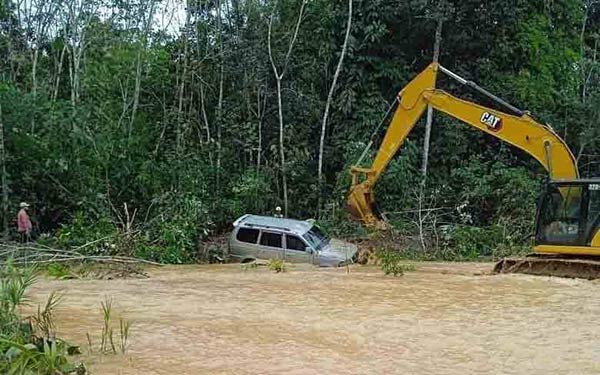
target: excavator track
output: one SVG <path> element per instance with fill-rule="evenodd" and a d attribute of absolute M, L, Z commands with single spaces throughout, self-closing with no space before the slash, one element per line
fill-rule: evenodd
<path fill-rule="evenodd" d="M 600 279 L 600 257 L 591 257 L 559 255 L 531 254 L 524 257 L 514 258 L 505 258 L 495 264 L 494 273 L 517 273 L 542 276 L 550 276 L 568 278 L 575 278 L 592 280 L 595 279 Z"/>

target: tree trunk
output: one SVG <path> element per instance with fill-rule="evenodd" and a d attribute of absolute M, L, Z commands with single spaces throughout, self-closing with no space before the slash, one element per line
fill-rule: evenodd
<path fill-rule="evenodd" d="M 80 76 L 81 60 L 83 55 L 85 39 L 85 35 L 83 31 L 78 42 L 80 46 L 73 46 L 71 53 L 72 60 L 70 69 L 71 87 L 71 100 L 73 107 L 79 102 L 80 92 Z"/>
<path fill-rule="evenodd" d="M 422 173 L 424 180 L 427 175 L 427 171 L 429 152 L 432 122 L 433 120 L 433 108 L 429 104 L 427 110 L 427 115 L 425 133 L 424 145 L 422 167 Z M 439 58 L 439 53 L 441 41 L 441 36 L 443 20 L 440 14 L 438 21 L 436 30 L 433 60 L 434 62 L 438 62 Z"/>
<path fill-rule="evenodd" d="M 271 65 L 277 84 L 279 127 L 280 132 L 279 139 L 280 159 L 281 165 L 282 183 L 284 203 L 284 215 L 288 217 L 288 201 L 287 180 L 285 160 L 284 139 L 284 125 L 281 92 L 281 82 L 283 78 L 290 59 L 294 44 L 297 38 L 303 15 L 304 9 L 308 1 L 307 0 L 303 0 L 299 13 L 293 36 L 288 47 L 281 73 L 278 70 L 273 57 L 271 42 L 272 36 L 272 29 L 273 17 L 276 7 L 277 1 L 274 6 L 268 24 L 268 52 Z"/>
<path fill-rule="evenodd" d="M 34 98 L 34 100 L 37 94 L 37 66 L 39 55 L 39 49 L 35 46 L 34 49 L 32 53 L 32 94 Z"/>
<path fill-rule="evenodd" d="M 334 91 L 342 68 L 343 62 L 346 52 L 351 29 L 353 0 L 348 0 L 348 14 L 347 25 L 342 50 L 328 95 L 322 122 L 321 133 L 319 147 L 318 172 L 318 203 L 317 210 L 321 210 L 322 188 L 322 178 L 323 162 L 324 146 L 326 133 L 326 129 L 329 113 Z"/>
<path fill-rule="evenodd" d="M 585 9 L 582 22 L 582 25 L 580 33 L 580 54 L 581 58 L 580 63 L 580 67 L 582 78 L 582 90 L 581 94 L 582 96 L 582 100 L 585 104 L 586 94 L 585 75 L 586 75 L 584 67 L 585 67 L 585 35 L 589 13 L 590 8 L 592 4 L 592 0 L 586 0 L 584 5 Z"/>
<path fill-rule="evenodd" d="M 285 161 L 284 138 L 284 128 L 282 107 L 281 84 L 281 79 L 277 79 L 277 87 L 278 105 L 279 127 L 279 139 L 280 159 L 281 163 L 282 183 L 283 192 L 284 200 L 284 213 L 287 218 L 288 215 L 288 202 L 287 179 L 286 166 Z"/>
<path fill-rule="evenodd" d="M 188 62 L 188 44 L 187 35 L 185 31 L 181 36 L 183 40 L 184 46 L 183 55 L 183 69 L 180 83 L 178 93 L 177 121 L 176 136 L 176 150 L 177 154 L 183 154 L 183 139 L 184 135 L 183 122 L 183 102 L 186 78 L 187 78 Z M 189 27 L 190 17 L 190 13 L 189 9 L 186 9 L 186 19 L 184 28 L 187 31 Z"/>
<path fill-rule="evenodd" d="M 223 110 L 224 78 L 224 53 L 222 35 L 222 31 L 221 2 L 218 0 L 217 5 L 218 28 L 219 48 L 220 74 L 219 81 L 219 94 L 217 108 L 217 147 L 216 176 L 217 194 L 220 194 L 220 175 L 222 156 L 222 132 Z"/>
<path fill-rule="evenodd" d="M 62 72 L 63 65 L 65 53 L 67 48 L 67 42 L 65 39 L 65 43 L 61 52 L 58 64 L 53 93 L 52 98 L 53 102 L 57 100 L 58 93 L 60 85 L 60 80 Z"/>
<path fill-rule="evenodd" d="M 136 62 L 136 74 L 133 106 L 130 120 L 128 130 L 128 139 L 130 139 L 132 134 L 133 129 L 133 125 L 139 104 L 139 99 L 141 87 L 141 83 L 142 67 L 143 63 L 142 58 L 142 52 L 144 52 L 147 47 L 147 39 L 151 24 L 154 16 L 155 2 L 156 1 L 152 0 L 150 6 L 149 13 L 144 25 L 144 32 L 140 46 L 138 50 Z"/>
<path fill-rule="evenodd" d="M 200 89 L 200 108 L 205 128 L 206 134 L 206 143 L 209 144 L 211 140 L 211 135 L 209 123 L 205 106 L 204 84 L 201 79 L 199 83 Z"/>
<path fill-rule="evenodd" d="M 37 104 L 37 67 L 39 54 L 39 50 L 36 45 L 34 49 L 32 59 L 32 92 L 34 110 L 36 108 Z M 35 110 L 34 113 L 31 117 L 31 132 L 33 135 L 35 128 Z"/>
<path fill-rule="evenodd" d="M 223 117 L 222 115 L 223 111 L 224 77 L 224 62 L 222 62 L 220 69 L 219 92 L 218 102 L 217 109 L 217 162 L 216 160 L 217 194 L 220 190 L 220 173 L 222 157 L 222 125 Z"/>
<path fill-rule="evenodd" d="M 265 92 L 264 98 L 264 102 L 261 104 L 261 86 L 259 85 L 257 92 L 257 110 L 256 117 L 257 115 L 258 135 L 257 161 L 257 175 L 259 172 L 261 167 L 262 151 L 262 127 L 264 112 L 264 107 L 266 106 L 266 102 L 267 96 Z"/>
<path fill-rule="evenodd" d="M 5 239 L 8 238 L 9 233 L 8 220 L 8 191 L 6 171 L 6 154 L 4 144 L 4 127 L 2 119 L 2 107 L 0 102 L 0 168 L 1 178 L 2 200 L 2 222 L 3 236 Z"/>
<path fill-rule="evenodd" d="M 84 43 L 85 45 L 85 33 L 86 32 L 82 31 L 80 42 L 80 46 L 77 49 L 75 56 L 74 62 L 73 87 L 72 100 L 74 105 L 79 102 L 81 86 L 80 88 L 80 76 L 81 62 L 83 57 L 83 53 L 85 48 Z"/>

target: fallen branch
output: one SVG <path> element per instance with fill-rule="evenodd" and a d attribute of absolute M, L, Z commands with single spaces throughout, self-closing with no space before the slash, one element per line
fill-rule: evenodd
<path fill-rule="evenodd" d="M 79 257 L 65 257 L 45 259 L 40 260 L 30 261 L 25 258 L 18 258 L 10 261 L 11 263 L 16 265 L 33 264 L 46 264 L 67 262 L 86 261 L 93 261 L 107 263 L 137 264 L 141 263 L 150 265 L 161 266 L 165 265 L 160 263 L 135 258 L 129 259 L 120 259 L 116 257 L 106 256 L 81 256 Z M 6 263 L 4 262 L 0 262 L 0 265 Z"/>
<path fill-rule="evenodd" d="M 95 262 L 125 264 L 144 264 L 158 266 L 165 265 L 160 263 L 132 257 L 122 256 L 86 255 L 78 251 L 110 237 L 106 237 L 86 243 L 71 250 L 49 248 L 47 245 L 29 245 L 0 243 L 0 265 L 3 265 L 10 261 L 13 264 L 19 265 L 30 264 L 45 264 L 67 262 Z"/>

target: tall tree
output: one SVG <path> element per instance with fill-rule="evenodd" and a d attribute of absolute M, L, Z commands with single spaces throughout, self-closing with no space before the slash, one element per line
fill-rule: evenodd
<path fill-rule="evenodd" d="M 323 172 L 323 166 L 324 148 L 327 124 L 332 100 L 338 79 L 343 65 L 343 61 L 348 47 L 348 43 L 350 36 L 352 21 L 352 12 L 353 0 L 348 0 L 348 12 L 346 29 L 342 48 L 341 52 L 329 91 L 326 102 L 322 121 L 320 141 L 319 143 L 318 176 L 318 201 L 317 210 L 321 209 L 322 188 Z"/>
<path fill-rule="evenodd" d="M 284 124 L 282 98 L 282 81 L 287 69 L 298 34 L 308 0 L 302 0 L 296 24 L 291 38 L 288 44 L 288 48 L 282 64 L 279 69 L 273 56 L 272 45 L 272 30 L 274 14 L 277 8 L 277 0 L 275 3 L 269 20 L 268 33 L 268 48 L 271 65 L 276 80 L 277 88 L 278 111 L 279 125 L 279 144 L 281 171 L 283 188 L 284 204 L 284 215 L 288 216 L 288 198 L 287 175 L 285 157 L 284 132 Z"/>

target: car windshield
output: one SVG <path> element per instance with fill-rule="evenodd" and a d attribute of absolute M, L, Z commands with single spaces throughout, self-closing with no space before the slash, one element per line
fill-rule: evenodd
<path fill-rule="evenodd" d="M 313 226 L 310 230 L 303 235 L 303 236 L 312 247 L 316 250 L 320 250 L 329 243 L 329 239 L 326 236 L 320 229 L 315 226 Z"/>

